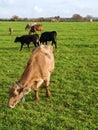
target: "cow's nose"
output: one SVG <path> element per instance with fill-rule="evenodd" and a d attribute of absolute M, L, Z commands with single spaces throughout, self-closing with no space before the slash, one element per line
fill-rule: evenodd
<path fill-rule="evenodd" d="M 16 106 L 8 105 L 8 107 L 12 109 L 13 108 Z"/>

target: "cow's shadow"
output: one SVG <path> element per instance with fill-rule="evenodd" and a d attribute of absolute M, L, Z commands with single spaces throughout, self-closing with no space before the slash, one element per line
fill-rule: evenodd
<path fill-rule="evenodd" d="M 1 47 L 0 46 L 0 51 L 6 51 L 4 52 L 9 51 L 17 52 L 18 50 L 18 52 L 26 51 L 30 52 L 28 51 L 33 51 L 31 50 L 35 48 L 32 46 L 31 45 L 29 49 L 28 50 L 27 46 L 24 46 L 21 51 L 20 51 L 20 47 L 3 47 L 5 48 Z"/>

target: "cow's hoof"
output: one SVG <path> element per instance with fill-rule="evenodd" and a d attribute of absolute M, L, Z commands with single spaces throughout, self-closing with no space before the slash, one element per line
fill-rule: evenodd
<path fill-rule="evenodd" d="M 34 101 L 37 101 L 35 102 L 39 101 L 39 98 L 34 98 Z"/>
<path fill-rule="evenodd" d="M 47 98 L 50 98 L 51 96 L 50 92 L 49 94 L 46 95 Z"/>

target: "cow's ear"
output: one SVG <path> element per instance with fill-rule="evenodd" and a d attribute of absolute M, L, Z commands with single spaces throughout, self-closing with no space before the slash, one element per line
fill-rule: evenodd
<path fill-rule="evenodd" d="M 12 86 L 14 89 L 19 89 L 20 88 L 17 83 L 13 83 Z"/>
<path fill-rule="evenodd" d="M 26 94 L 28 94 L 31 90 L 31 88 L 27 87 L 23 89 L 23 93 Z"/>
<path fill-rule="evenodd" d="M 12 84 L 13 88 L 16 84 L 14 81 Z"/>

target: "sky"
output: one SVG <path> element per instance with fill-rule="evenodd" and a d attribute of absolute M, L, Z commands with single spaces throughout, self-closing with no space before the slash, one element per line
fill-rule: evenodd
<path fill-rule="evenodd" d="M 86 17 L 88 15 L 95 17 L 98 17 L 98 0 L 0 0 L 0 18 L 12 18 L 13 16 L 17 16 L 21 18 L 34 18 L 45 17 L 43 18 L 59 16 L 62 18 L 66 18 L 71 17 L 75 14 L 79 14 L 84 17 Z"/>

